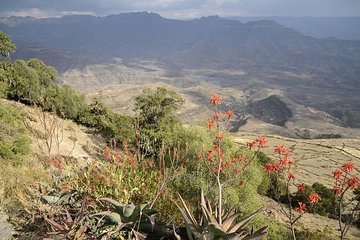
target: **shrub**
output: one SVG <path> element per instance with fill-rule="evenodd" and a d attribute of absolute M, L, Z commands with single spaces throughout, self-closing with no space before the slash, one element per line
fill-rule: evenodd
<path fill-rule="evenodd" d="M 180 107 L 184 101 L 176 92 L 162 87 L 158 87 L 155 92 L 149 89 L 145 89 L 142 94 L 135 98 L 135 106 L 134 110 L 138 113 L 136 124 L 137 124 L 137 130 L 139 134 L 137 137 L 138 145 L 139 149 L 143 155 L 157 158 L 160 154 L 163 145 L 167 146 L 171 146 L 175 143 L 173 141 L 173 136 L 177 129 L 177 128 L 181 128 L 181 124 L 180 120 L 175 113 Z"/>
<path fill-rule="evenodd" d="M 43 110 L 55 112 L 59 117 L 75 120 L 75 121 L 79 119 L 81 113 L 83 112 L 87 105 L 86 106 L 85 96 L 76 91 L 74 88 L 68 85 L 62 86 L 52 86 L 46 89 L 46 93 L 43 99 L 44 102 L 40 104 L 43 108 Z"/>
<path fill-rule="evenodd" d="M 94 128 L 100 133 L 107 139 L 113 139 L 119 143 L 124 143 L 122 142 L 127 141 L 134 144 L 135 133 L 134 128 L 134 122 L 133 118 L 127 116 L 123 116 L 113 112 L 112 110 L 108 108 L 104 102 L 99 99 L 95 98 L 89 105 L 82 109 L 77 120 L 79 123 L 88 127 Z"/>
<path fill-rule="evenodd" d="M 84 169 L 76 168 L 73 164 L 69 164 L 66 170 L 71 172 L 61 180 L 61 184 L 65 186 L 69 189 L 75 189 L 81 192 L 85 192 L 97 198 L 106 197 L 117 199 L 123 203 L 140 203 L 152 200 L 156 193 L 161 178 L 159 178 L 158 170 L 145 162 L 139 165 L 131 154 L 128 156 L 120 152 L 112 150 L 108 148 L 104 148 L 104 156 L 87 166 L 85 170 Z"/>
<path fill-rule="evenodd" d="M 27 156 L 30 150 L 30 137 L 28 136 L 28 132 L 23 123 L 23 119 L 25 118 L 25 114 L 21 112 L 17 109 L 7 104 L 0 104 L 0 162 L 3 158 L 3 161 L 9 161 L 14 164 L 21 164 L 22 160 Z"/>
<path fill-rule="evenodd" d="M 261 227 L 262 226 L 267 225 L 268 227 L 268 233 L 266 237 L 263 239 L 272 240 L 289 240 L 290 236 L 286 227 L 286 226 L 276 221 L 274 218 L 265 216 L 261 214 L 258 214 L 249 225 L 254 228 L 256 229 Z"/>

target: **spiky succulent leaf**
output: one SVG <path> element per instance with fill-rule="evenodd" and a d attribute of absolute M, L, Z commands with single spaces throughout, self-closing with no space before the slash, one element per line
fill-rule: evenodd
<path fill-rule="evenodd" d="M 198 228 L 200 228 L 197 223 L 195 223 L 196 225 L 191 221 L 186 211 L 184 210 L 174 201 L 174 203 L 177 207 L 179 209 L 180 213 L 182 216 L 184 220 L 187 233 L 189 240 L 193 240 L 193 234 L 196 234 L 198 232 Z"/>
<path fill-rule="evenodd" d="M 209 224 L 204 230 L 202 234 L 203 238 L 206 239 L 226 239 L 226 235 L 228 235 L 223 230 L 218 228 L 219 227 L 213 224 Z"/>
<path fill-rule="evenodd" d="M 232 233 L 234 233 L 239 231 L 239 230 L 244 228 L 255 216 L 257 214 L 263 209 L 261 208 L 249 215 L 244 218 L 234 226 L 227 232 Z"/>
<path fill-rule="evenodd" d="M 241 213 L 235 213 L 230 216 L 229 216 L 223 220 L 222 227 L 224 230 L 224 231 L 228 232 L 236 219 L 240 214 Z"/>
<path fill-rule="evenodd" d="M 260 240 L 264 238 L 267 233 L 267 231 L 268 227 L 266 227 L 268 226 L 264 227 L 258 230 L 254 233 L 250 235 L 243 238 L 243 240 Z"/>
<path fill-rule="evenodd" d="M 145 240 L 147 236 L 147 234 L 133 230 L 134 231 L 132 231 L 134 235 L 136 240 Z"/>
<path fill-rule="evenodd" d="M 57 204 L 57 203 L 60 198 L 56 196 L 43 195 L 42 197 L 41 195 L 41 199 L 45 201 L 46 203 L 51 204 Z"/>
<path fill-rule="evenodd" d="M 69 193 L 62 195 L 57 202 L 58 206 L 59 205 L 71 204 L 73 201 L 74 203 L 74 201 L 72 193 Z"/>
<path fill-rule="evenodd" d="M 212 215 L 210 213 L 207 209 L 206 206 L 201 205 L 202 211 L 203 209 L 203 214 L 206 219 L 206 220 L 208 223 L 213 225 L 217 227 L 217 228 L 222 230 L 223 232 L 224 230 L 220 224 L 218 222 L 216 218 Z"/>
<path fill-rule="evenodd" d="M 139 206 L 135 207 L 135 205 L 131 203 L 132 204 L 125 205 L 123 208 L 123 214 L 126 218 L 130 218 L 130 217 L 138 212 L 140 212 L 140 208 Z"/>
<path fill-rule="evenodd" d="M 148 204 L 140 204 L 140 206 L 139 207 L 141 212 L 142 212 L 147 209 L 148 209 Z"/>
<path fill-rule="evenodd" d="M 123 206 L 124 208 L 123 204 L 122 204 L 115 200 L 110 198 L 100 198 L 100 201 L 104 201 L 109 203 L 115 207 L 115 209 L 119 212 L 123 212 Z"/>
<path fill-rule="evenodd" d="M 190 221 L 193 226 L 199 231 L 201 230 L 201 229 L 195 218 L 190 211 L 185 202 L 181 196 L 182 195 L 178 194 L 185 212 L 187 217 Z M 180 210 L 181 208 L 177 205 Z"/>
<path fill-rule="evenodd" d="M 230 233 L 232 234 L 227 234 L 225 238 L 227 240 L 243 240 L 241 239 L 245 236 L 240 234 L 234 233 Z"/>
<path fill-rule="evenodd" d="M 110 222 L 119 224 L 119 223 L 123 222 L 120 220 L 122 220 L 120 214 L 116 213 L 117 212 L 105 211 L 101 211 L 103 212 L 96 213 L 91 216 L 105 218 L 108 220 L 110 220 Z"/>

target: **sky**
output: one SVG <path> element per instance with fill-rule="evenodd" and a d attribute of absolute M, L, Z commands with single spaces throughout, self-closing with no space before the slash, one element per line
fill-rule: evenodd
<path fill-rule="evenodd" d="M 112 14 L 127 12 L 135 12 L 140 11 L 155 12 L 165 17 L 171 18 L 182 19 L 194 18 L 203 16 L 218 15 L 223 17 L 238 16 L 292 16 L 296 17 L 307 16 L 317 17 L 328 16 L 360 16 L 360 0 L 0 0 L 0 16 L 30 16 L 39 18 L 52 17 L 59 17 L 64 15 L 79 14 L 87 14 L 101 16 Z"/>

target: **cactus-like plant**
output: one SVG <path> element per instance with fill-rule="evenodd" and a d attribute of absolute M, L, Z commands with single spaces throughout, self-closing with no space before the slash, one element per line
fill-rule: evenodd
<path fill-rule="evenodd" d="M 111 206 L 110 210 L 106 211 L 99 212 L 91 215 L 99 219 L 103 225 L 112 225 L 114 226 L 113 230 L 109 232 L 108 236 L 117 232 L 126 230 L 130 232 L 131 231 L 132 235 L 137 239 L 160 239 L 164 238 L 169 239 L 173 238 L 176 234 L 172 226 L 159 224 L 155 223 L 155 219 L 158 215 L 158 212 L 150 208 L 148 204 L 143 204 L 135 206 L 134 204 L 130 204 L 124 205 L 113 199 L 109 198 L 102 198 L 101 201 L 106 202 Z"/>
<path fill-rule="evenodd" d="M 245 217 L 239 221 L 235 221 L 240 215 L 240 213 L 233 213 L 230 211 L 222 211 L 222 213 L 218 212 L 218 207 L 213 208 L 209 200 L 204 195 L 203 191 L 201 191 L 201 220 L 197 221 L 179 193 L 179 197 L 182 207 L 174 201 L 180 212 L 185 222 L 188 238 L 191 240 L 195 239 L 208 240 L 222 239 L 231 240 L 256 240 L 261 239 L 267 234 L 267 227 L 263 227 L 255 232 L 249 232 L 245 227 L 261 209 Z M 222 221 L 219 221 L 220 217 Z"/>

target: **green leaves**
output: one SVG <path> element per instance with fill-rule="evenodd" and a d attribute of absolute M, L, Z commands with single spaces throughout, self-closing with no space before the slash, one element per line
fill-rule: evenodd
<path fill-rule="evenodd" d="M 16 47 L 14 43 L 12 42 L 11 38 L 4 33 L 2 32 L 0 32 L 0 56 L 6 59 L 9 58 L 11 53 L 15 52 Z"/>
<path fill-rule="evenodd" d="M 162 145 L 164 143 L 168 146 L 172 144 L 172 138 L 177 127 L 181 126 L 179 118 L 177 117 L 175 113 L 185 101 L 175 92 L 161 87 L 158 87 L 155 92 L 149 89 L 145 89 L 142 94 L 135 99 L 135 106 L 134 110 L 138 113 L 138 126 L 140 129 L 142 136 L 142 152 L 149 155 L 158 156 Z"/>
<path fill-rule="evenodd" d="M 67 205 L 72 204 L 82 196 L 76 191 L 70 191 L 63 194 L 59 197 L 59 196 L 46 195 L 42 195 L 41 198 L 44 201 L 49 204 L 56 205 Z"/>
<path fill-rule="evenodd" d="M 119 214 L 115 212 L 107 211 L 104 211 L 91 215 L 96 217 L 98 216 L 107 218 L 111 223 L 116 223 L 114 224 L 122 223 L 120 214 Z"/>
<path fill-rule="evenodd" d="M 186 227 L 189 239 L 193 239 L 194 236 L 199 239 L 207 240 L 212 239 L 240 240 L 245 239 L 249 240 L 252 239 L 262 239 L 266 235 L 267 231 L 267 227 L 263 227 L 254 233 L 250 233 L 246 230 L 246 226 L 253 218 L 257 214 L 262 210 L 260 209 L 237 222 L 236 223 L 236 219 L 241 215 L 238 213 L 231 213 L 229 212 L 222 214 L 222 224 L 219 223 L 218 218 L 217 208 L 215 205 L 215 212 L 212 208 L 209 200 L 206 199 L 202 190 L 201 193 L 201 201 L 200 203 L 202 211 L 202 214 L 200 218 L 203 221 L 198 222 L 193 215 L 183 199 L 179 193 L 179 198 L 182 206 L 180 206 L 174 201 L 180 212 L 184 220 Z"/>
<path fill-rule="evenodd" d="M 2 102 L 0 104 L 0 159 L 8 160 L 13 164 L 21 164 L 23 159 L 27 156 L 30 150 L 30 144 L 31 142 L 26 129 L 23 123 L 23 119 L 26 118 L 24 114 L 14 107 Z"/>

